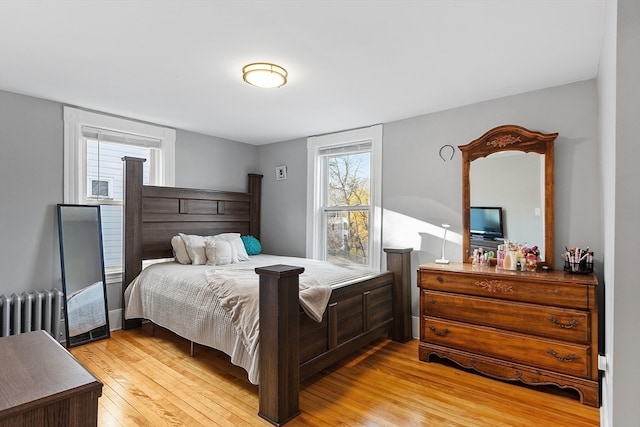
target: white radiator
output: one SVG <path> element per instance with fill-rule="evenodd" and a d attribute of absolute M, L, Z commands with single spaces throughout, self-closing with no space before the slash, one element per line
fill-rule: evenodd
<path fill-rule="evenodd" d="M 4 295 L 0 295 L 0 337 L 1 337 L 39 330 L 44 330 L 50 334 L 54 339 L 58 340 L 60 335 L 60 331 L 63 297 L 63 293 L 56 289 L 48 290 L 28 292 L 24 292 L 20 295 L 13 294 L 9 297 Z"/>

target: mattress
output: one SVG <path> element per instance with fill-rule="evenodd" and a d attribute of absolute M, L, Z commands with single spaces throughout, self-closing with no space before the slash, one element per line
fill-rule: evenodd
<path fill-rule="evenodd" d="M 215 348 L 229 355 L 232 363 L 246 369 L 250 383 L 258 384 L 259 374 L 259 339 L 254 337 L 250 327 L 238 323 L 237 314 L 246 310 L 229 310 L 228 298 L 220 298 L 220 289 L 216 287 L 213 278 L 217 275 L 227 277 L 243 277 L 244 288 L 254 286 L 257 292 L 259 277 L 255 272 L 255 268 L 279 264 L 304 267 L 305 271 L 300 275 L 301 293 L 310 286 L 326 287 L 330 290 L 379 274 L 374 270 L 354 265 L 340 265 L 309 259 L 261 254 L 253 256 L 247 261 L 221 266 L 195 265 L 182 265 L 176 262 L 166 262 L 150 265 L 129 285 L 124 294 L 125 319 L 145 318 L 193 342 Z"/>

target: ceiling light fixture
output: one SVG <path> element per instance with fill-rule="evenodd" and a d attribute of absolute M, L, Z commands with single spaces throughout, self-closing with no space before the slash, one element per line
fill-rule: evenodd
<path fill-rule="evenodd" d="M 288 72 L 285 69 L 275 64 L 269 63 L 252 63 L 243 67 L 243 80 L 251 85 L 263 88 L 274 88 L 283 86 L 287 81 Z"/>

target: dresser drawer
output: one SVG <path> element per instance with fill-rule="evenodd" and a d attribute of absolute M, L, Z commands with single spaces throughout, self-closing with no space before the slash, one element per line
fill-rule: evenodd
<path fill-rule="evenodd" d="M 587 378 L 590 371 L 589 360 L 590 346 L 528 336 L 524 334 L 510 332 L 488 327 L 478 326 L 460 322 L 430 317 L 423 317 L 421 331 L 421 340 L 440 345 L 496 358 L 507 361 L 515 362 L 576 376 Z"/>
<path fill-rule="evenodd" d="M 502 299 L 540 304 L 548 304 L 556 306 L 583 309 L 589 308 L 588 287 L 583 285 L 572 284 L 568 282 L 562 283 L 527 280 L 526 275 L 515 276 L 511 278 L 506 275 L 494 275 L 486 274 L 480 275 L 468 273 L 429 272 L 420 269 L 419 286 L 424 289 L 434 290 Z"/>
<path fill-rule="evenodd" d="M 546 337 L 577 342 L 589 343 L 590 338 L 589 313 L 585 311 L 546 306 L 455 294 L 428 290 L 422 290 L 421 295 L 422 316 L 440 317 L 488 326 Z"/>

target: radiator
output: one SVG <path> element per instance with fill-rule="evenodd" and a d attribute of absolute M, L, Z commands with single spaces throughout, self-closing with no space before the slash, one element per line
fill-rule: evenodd
<path fill-rule="evenodd" d="M 63 298 L 63 293 L 56 289 L 48 290 L 28 292 L 23 292 L 21 295 L 13 294 L 9 297 L 4 295 L 0 295 L 0 337 L 1 337 L 39 330 L 45 330 L 55 339 L 59 341 Z"/>

